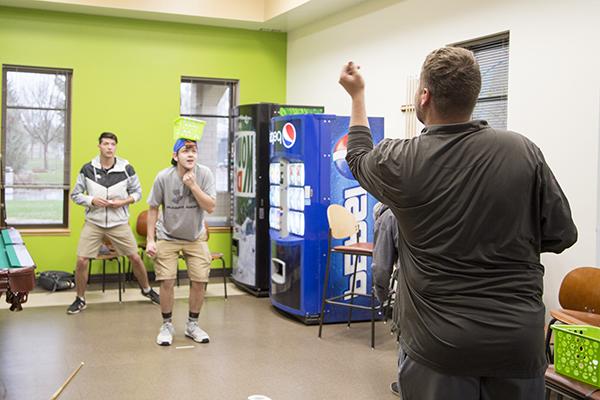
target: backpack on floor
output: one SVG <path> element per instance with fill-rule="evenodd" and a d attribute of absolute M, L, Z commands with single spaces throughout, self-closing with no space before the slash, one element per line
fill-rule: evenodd
<path fill-rule="evenodd" d="M 74 275 L 70 273 L 62 271 L 45 271 L 40 273 L 38 280 L 38 285 L 43 288 L 52 292 L 57 291 L 69 289 L 75 287 L 74 279 Z"/>

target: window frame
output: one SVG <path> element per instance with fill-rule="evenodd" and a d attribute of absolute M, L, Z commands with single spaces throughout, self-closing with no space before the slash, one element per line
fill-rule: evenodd
<path fill-rule="evenodd" d="M 181 76 L 180 83 L 180 97 L 179 114 L 181 117 L 198 118 L 228 118 L 228 136 L 227 153 L 228 161 L 227 188 L 231 189 L 232 181 L 232 143 L 234 135 L 236 107 L 239 105 L 239 79 L 213 78 L 186 76 Z M 181 113 L 181 86 L 183 83 L 202 84 L 228 86 L 231 92 L 227 116 L 218 114 L 196 113 Z M 230 193 L 230 209 L 228 218 L 229 222 L 224 225 L 219 226 L 215 225 L 214 228 L 223 228 L 230 229 L 232 225 L 233 211 L 231 206 L 232 198 L 232 193 L 229 189 L 228 191 L 219 193 Z"/>
<path fill-rule="evenodd" d="M 475 53 L 479 49 L 497 44 L 506 44 L 510 52 L 510 31 L 504 31 L 489 35 L 474 39 L 455 43 L 448 45 L 454 47 L 461 47 L 469 50 Z M 476 104 L 493 102 L 498 101 L 506 101 L 508 108 L 508 89 L 509 81 L 507 74 L 506 91 L 506 95 L 501 95 L 478 97 Z M 504 121 L 506 128 L 508 125 L 508 109 L 507 107 L 506 120 Z M 507 56 L 507 61 L 508 63 L 511 57 Z"/>
<path fill-rule="evenodd" d="M 63 185 L 58 185 L 11 185 L 12 188 L 33 189 L 63 189 L 62 223 L 28 224 L 16 224 L 10 225 L 23 230 L 32 230 L 36 232 L 46 230 L 61 233 L 60 229 L 69 229 L 69 195 L 70 191 L 71 147 L 72 85 L 73 70 L 66 68 L 43 67 L 2 64 L 2 98 L 1 108 L 2 126 L 0 132 L 1 145 L 0 152 L 0 202 L 1 206 L 0 221 L 0 226 L 7 226 L 6 201 L 5 191 L 6 187 L 5 164 L 7 124 L 7 109 L 20 109 L 54 111 L 65 111 L 65 119 L 64 156 Z M 8 95 L 7 78 L 8 72 L 17 72 L 51 74 L 63 74 L 66 78 L 65 82 L 66 90 L 65 109 L 42 107 L 8 106 Z"/>

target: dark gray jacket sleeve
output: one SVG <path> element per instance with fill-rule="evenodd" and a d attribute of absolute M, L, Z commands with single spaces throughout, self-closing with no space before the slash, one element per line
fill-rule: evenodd
<path fill-rule="evenodd" d="M 540 212 L 541 216 L 540 220 L 541 224 L 541 252 L 548 252 L 559 253 L 573 245 L 577 240 L 578 235 L 577 229 L 572 219 L 570 207 L 568 201 L 551 170 L 544 161 L 539 168 L 540 180 Z"/>
<path fill-rule="evenodd" d="M 373 282 L 376 296 L 381 303 L 387 299 L 390 285 L 390 280 L 394 266 L 398 259 L 398 253 L 397 249 L 398 243 L 398 229 L 397 220 L 389 208 L 375 221 L 374 228 L 374 245 L 372 261 Z"/>
<path fill-rule="evenodd" d="M 408 187 L 407 181 L 414 172 L 414 163 L 412 159 L 413 148 L 411 140 L 403 139 L 384 139 L 374 147 L 369 127 L 363 126 L 352 126 L 349 130 L 346 160 L 355 178 L 363 188 L 384 204 L 398 207 L 407 198 L 403 188 Z"/>
<path fill-rule="evenodd" d="M 380 201 L 385 204 L 389 204 L 384 193 L 384 187 L 380 178 L 379 159 L 378 153 L 374 150 L 372 138 L 369 128 L 364 126 L 352 126 L 349 130 L 346 160 L 354 176 L 361 186 Z"/>

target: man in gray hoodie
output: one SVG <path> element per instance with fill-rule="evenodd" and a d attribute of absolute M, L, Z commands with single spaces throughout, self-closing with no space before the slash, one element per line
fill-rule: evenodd
<path fill-rule="evenodd" d="M 159 296 L 150 286 L 145 266 L 137 251 L 137 244 L 129 225 L 128 205 L 140 200 L 142 191 L 140 183 L 135 171 L 128 161 L 115 156 L 118 137 L 112 132 L 105 132 L 100 135 L 98 147 L 101 154 L 82 167 L 71 196 L 72 200 L 77 204 L 85 207 L 85 224 L 81 232 L 77 253 L 76 276 L 76 299 L 67 309 L 67 314 L 76 314 L 86 308 L 85 294 L 88 278 L 88 263 L 90 258 L 96 257 L 104 240 L 109 239 L 119 256 L 126 255 L 132 263 L 134 273 L 141 287 L 142 294 L 156 304 L 160 303 Z"/>

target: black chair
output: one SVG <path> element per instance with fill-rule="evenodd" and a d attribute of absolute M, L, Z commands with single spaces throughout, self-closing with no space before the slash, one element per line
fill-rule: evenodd
<path fill-rule="evenodd" d="M 225 260 L 223 253 L 215 252 L 211 252 L 211 261 L 221 260 L 219 261 L 221 261 L 223 277 L 224 293 L 224 298 L 226 299 L 228 298 L 227 291 L 227 287 L 226 274 L 227 272 Z"/>
<path fill-rule="evenodd" d="M 106 270 L 106 261 L 117 261 L 118 271 L 119 302 L 123 301 L 122 300 L 122 292 L 125 293 L 125 286 L 122 275 L 125 275 L 124 267 L 125 267 L 124 263 L 121 258 L 116 252 L 109 241 L 105 241 L 104 245 L 108 252 L 101 252 L 95 257 L 89 259 L 88 264 L 88 284 L 90 280 L 92 265 L 93 261 L 102 261 L 102 292 L 105 292 Z"/>

